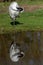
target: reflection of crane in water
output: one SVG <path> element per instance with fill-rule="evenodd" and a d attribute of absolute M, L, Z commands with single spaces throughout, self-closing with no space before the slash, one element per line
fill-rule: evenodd
<path fill-rule="evenodd" d="M 24 52 L 20 50 L 20 48 L 18 44 L 14 42 L 12 42 L 10 48 L 10 59 L 14 62 L 20 61 L 18 60 L 24 56 Z"/>

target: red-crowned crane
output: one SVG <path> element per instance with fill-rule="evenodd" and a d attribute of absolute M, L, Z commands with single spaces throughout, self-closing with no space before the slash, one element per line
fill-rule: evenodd
<path fill-rule="evenodd" d="M 9 7 L 9 14 L 11 18 L 13 21 L 14 23 L 16 19 L 19 15 L 20 12 L 21 14 L 24 10 L 24 8 L 20 7 L 17 2 L 12 2 Z"/>

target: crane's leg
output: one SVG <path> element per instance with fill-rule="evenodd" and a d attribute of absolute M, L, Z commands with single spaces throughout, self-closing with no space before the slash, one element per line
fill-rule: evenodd
<path fill-rule="evenodd" d="M 16 21 L 16 17 L 14 17 L 13 22 L 15 26 Z"/>

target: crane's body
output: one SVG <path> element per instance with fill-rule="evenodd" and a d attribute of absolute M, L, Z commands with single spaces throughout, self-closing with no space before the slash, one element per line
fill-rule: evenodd
<path fill-rule="evenodd" d="M 12 2 L 9 7 L 9 14 L 12 20 L 15 21 L 15 20 L 19 15 L 19 13 L 23 12 L 23 8 L 20 7 L 17 2 Z"/>

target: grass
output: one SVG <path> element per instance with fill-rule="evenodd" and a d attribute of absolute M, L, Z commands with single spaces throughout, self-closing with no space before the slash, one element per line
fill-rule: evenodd
<path fill-rule="evenodd" d="M 24 0 L 20 0 L 22 1 L 17 2 L 21 5 L 25 4 L 30 5 L 38 5 L 43 4 L 43 1 L 41 0 L 35 0 L 31 1 L 29 0 L 25 0 L 25 3 Z"/>
<path fill-rule="evenodd" d="M 41 5 L 39 4 L 43 5 L 43 1 L 41 0 L 35 0 L 37 1 L 33 0 L 34 1 L 27 0 L 23 1 L 25 0 L 18 0 L 20 1 L 17 0 L 17 2 L 21 5 L 25 5 L 23 4 L 27 5 L 25 4 L 30 5 Z M 12 2 L 4 2 L 6 3 L 1 2 L 0 5 L 0 7 L 6 6 L 10 6 L 8 5 Z"/>
<path fill-rule="evenodd" d="M 11 20 L 8 13 L 6 13 L 0 14 L 0 32 L 6 32 L 10 31 L 10 32 L 14 30 L 18 31 L 19 30 L 23 30 L 21 31 L 26 30 L 43 30 L 43 10 L 41 9 L 39 9 L 33 12 L 25 12 L 21 14 L 20 13 L 20 18 L 17 18 L 17 22 L 18 20 L 21 24 L 22 23 L 24 24 L 13 25 L 13 26 L 10 24 Z"/>
<path fill-rule="evenodd" d="M 20 23 L 23 23 L 23 24 L 14 25 L 13 26 L 10 24 L 11 23 L 11 20 L 9 16 L 8 12 L 2 13 L 0 14 L 0 33 L 3 33 L 3 32 L 5 33 L 5 32 L 20 31 L 20 30 L 25 31 L 25 30 L 43 30 L 43 9 L 38 9 L 36 11 L 33 11 L 33 12 L 24 12 L 22 14 L 20 14 L 20 18 L 17 18 L 17 21 L 19 21 Z M 0 9 L 2 9 L 3 11 L 4 7 L 5 7 L 9 5 L 9 3 L 6 2 L 6 3 L 0 3 Z M 40 4 L 43 3 L 42 1 L 41 2 L 39 1 L 38 3 L 37 1 L 35 2 L 35 1 L 33 2 L 33 1 L 31 2 L 30 0 L 28 3 L 24 3 L 24 4 L 29 4 L 30 6 L 31 4 L 33 5 L 33 4 Z M 21 4 L 23 4 L 22 1 Z M 3 6 L 5 6 L 3 7 Z M 26 1 L 27 2 L 27 1 Z M 35 2 L 35 3 L 34 2 Z M 37 2 L 37 3 L 36 2 Z"/>

